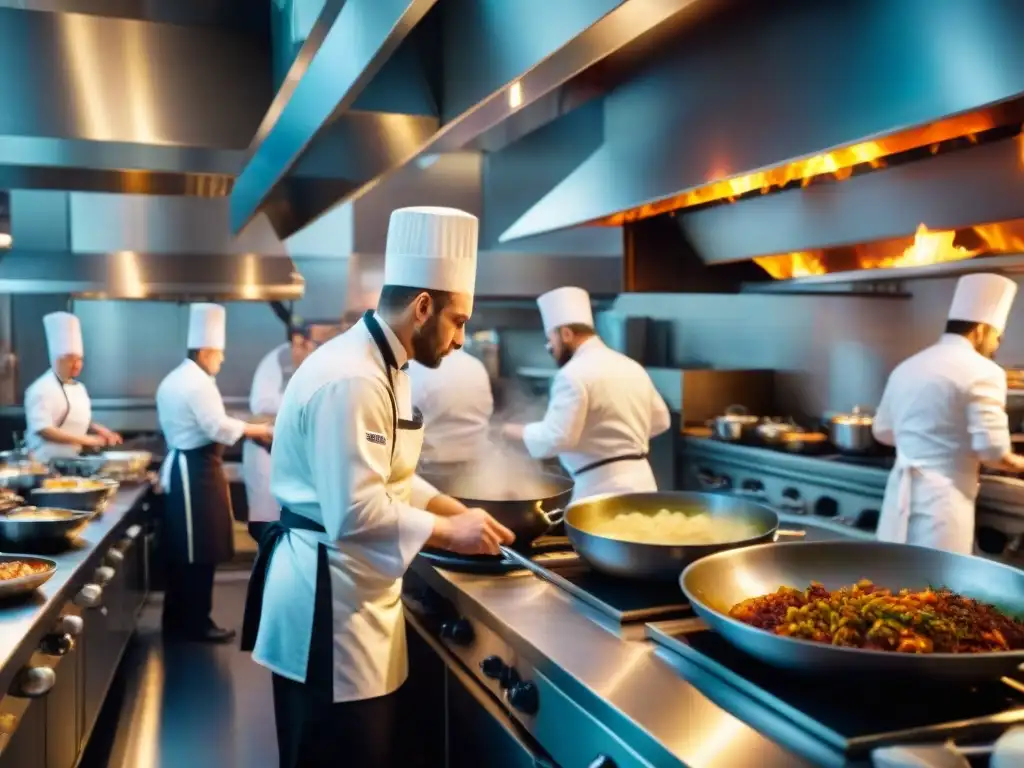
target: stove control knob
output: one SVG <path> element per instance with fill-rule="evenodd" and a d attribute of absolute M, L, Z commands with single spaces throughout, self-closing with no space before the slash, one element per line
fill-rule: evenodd
<path fill-rule="evenodd" d="M 60 634 L 55 633 L 44 636 L 40 644 L 40 651 L 45 654 L 56 656 L 62 656 L 68 653 L 74 646 L 74 642 L 72 638 L 69 634 Z"/>
<path fill-rule="evenodd" d="M 73 615 L 64 615 L 60 620 L 55 630 L 56 633 L 65 634 L 69 635 L 73 637 L 80 635 L 84 627 L 84 622 L 81 616 Z"/>
<path fill-rule="evenodd" d="M 507 666 L 501 658 L 495 655 L 492 655 L 485 658 L 480 664 L 480 668 L 483 674 L 489 679 L 498 680 L 504 673 L 507 668 Z"/>
<path fill-rule="evenodd" d="M 510 691 L 508 695 L 510 705 L 517 711 L 528 716 L 532 716 L 536 714 L 539 708 L 539 695 L 538 690 L 535 684 L 528 681 L 517 683 Z"/>
<path fill-rule="evenodd" d="M 617 768 L 615 761 L 607 755 L 598 755 L 588 766 L 588 768 Z"/>
<path fill-rule="evenodd" d="M 464 619 L 459 619 L 446 622 L 441 626 L 441 636 L 456 645 L 463 646 L 471 644 L 475 638 L 475 633 L 472 626 L 468 620 Z"/>
<path fill-rule="evenodd" d="M 501 672 L 498 679 L 500 687 L 503 689 L 510 689 L 516 686 L 520 681 L 520 677 L 516 669 L 510 666 L 506 666 Z"/>

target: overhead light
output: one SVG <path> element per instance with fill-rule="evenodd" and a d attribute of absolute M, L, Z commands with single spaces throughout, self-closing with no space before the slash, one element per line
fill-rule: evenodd
<path fill-rule="evenodd" d="M 522 87 L 521 82 L 517 81 L 510 86 L 508 95 L 509 97 L 509 104 L 512 109 L 518 108 L 522 103 Z"/>
<path fill-rule="evenodd" d="M 10 248 L 13 242 L 12 237 L 9 233 L 0 233 L 0 248 Z"/>

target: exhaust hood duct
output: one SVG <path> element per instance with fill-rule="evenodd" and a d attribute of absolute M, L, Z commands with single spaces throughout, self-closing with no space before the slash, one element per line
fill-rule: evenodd
<path fill-rule="evenodd" d="M 0 8 L 0 93 L 4 94 L 0 117 L 0 189 L 47 189 L 163 195 L 227 196 L 243 163 L 247 146 L 272 97 L 269 53 L 257 42 L 230 30 L 93 15 Z"/>
<path fill-rule="evenodd" d="M 237 231 L 259 210 L 267 212 L 282 238 L 294 233 L 335 204 L 361 196 L 392 171 L 418 159 L 463 149 L 515 113 L 548 95 L 667 20 L 698 4 L 701 0 L 559 0 L 557 13 L 552 13 L 550 0 L 519 0 L 499 3 L 467 0 L 328 0 L 255 138 L 247 162 L 232 193 L 232 225 Z M 380 82 L 390 78 L 404 87 L 385 89 Z"/>
<path fill-rule="evenodd" d="M 502 242 L 626 214 L 626 220 L 644 206 L 680 196 L 713 182 L 737 178 L 976 110 L 1024 95 L 1024 48 L 1020 47 L 1019 31 L 1024 25 L 1024 4 L 985 0 L 967 3 L 935 3 L 928 0 L 834 0 L 828 3 L 778 2 L 745 5 L 678 36 L 645 70 L 604 98 L 604 143 L 579 163 L 559 183 L 501 234 Z"/>
<path fill-rule="evenodd" d="M 77 298 L 134 299 L 185 301 L 290 301 L 303 297 L 305 282 L 265 217 L 258 218 L 237 237 L 228 236 L 228 201 L 193 198 L 115 195 L 45 191 L 15 191 L 11 193 L 12 250 L 0 252 L 0 293 L 69 294 Z"/>

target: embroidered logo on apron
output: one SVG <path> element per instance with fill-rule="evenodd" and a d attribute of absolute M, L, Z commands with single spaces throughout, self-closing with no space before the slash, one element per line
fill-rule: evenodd
<path fill-rule="evenodd" d="M 366 431 L 366 440 L 372 443 L 384 446 L 388 445 L 386 437 L 382 434 L 373 432 Z"/>

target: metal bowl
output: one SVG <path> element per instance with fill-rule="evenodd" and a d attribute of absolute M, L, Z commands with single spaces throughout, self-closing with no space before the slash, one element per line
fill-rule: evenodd
<path fill-rule="evenodd" d="M 27 491 L 39 486 L 43 479 L 50 475 L 49 470 L 43 467 L 13 466 L 0 467 L 0 488 L 5 488 L 19 492 Z"/>
<path fill-rule="evenodd" d="M 10 511 L 0 516 L 0 539 L 11 542 L 50 540 L 67 538 L 75 534 L 91 518 L 92 512 L 55 508 L 25 506 Z M 37 519 L 19 516 L 36 510 L 60 514 L 57 519 Z"/>
<path fill-rule="evenodd" d="M 0 564 L 15 561 L 20 561 L 43 564 L 48 566 L 47 570 L 27 576 L 12 579 L 0 580 L 0 599 L 7 599 L 27 594 L 33 592 L 49 580 L 57 570 L 57 563 L 50 559 L 33 555 L 11 554 L 0 555 Z"/>
<path fill-rule="evenodd" d="M 34 506 L 95 513 L 100 510 L 110 497 L 110 492 L 107 487 L 88 489 L 47 488 L 41 487 L 30 490 L 29 497 L 31 502 Z"/>

